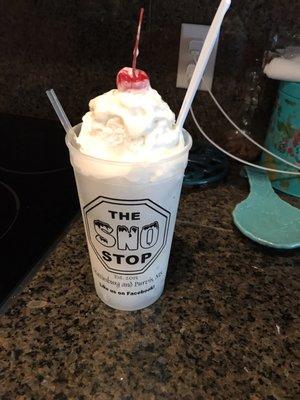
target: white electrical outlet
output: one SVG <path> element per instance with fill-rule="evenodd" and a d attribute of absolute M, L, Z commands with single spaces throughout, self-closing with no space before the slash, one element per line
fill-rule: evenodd
<path fill-rule="evenodd" d="M 176 87 L 181 88 L 187 88 L 189 83 L 188 78 L 192 74 L 197 57 L 201 50 L 210 26 L 203 25 L 189 24 L 184 23 L 181 27 L 180 47 L 178 65 Z M 213 80 L 216 54 L 217 54 L 218 38 L 212 52 L 203 76 L 207 87 L 211 90 Z M 199 87 L 200 90 L 207 90 L 202 82 Z"/>

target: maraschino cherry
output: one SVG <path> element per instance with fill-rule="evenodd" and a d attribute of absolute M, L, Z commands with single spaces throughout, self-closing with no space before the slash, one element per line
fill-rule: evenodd
<path fill-rule="evenodd" d="M 144 10 L 145 9 L 141 8 L 139 18 L 138 26 L 133 54 L 132 67 L 125 67 L 120 70 L 117 75 L 116 81 L 118 90 L 121 91 L 142 91 L 150 87 L 150 83 L 149 78 L 147 74 L 143 71 L 136 68 L 136 62 L 139 52 L 139 46 L 141 27 L 142 22 L 143 18 Z"/>

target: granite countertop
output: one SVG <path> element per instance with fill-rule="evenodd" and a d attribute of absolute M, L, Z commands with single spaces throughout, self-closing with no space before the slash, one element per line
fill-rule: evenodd
<path fill-rule="evenodd" d="M 110 309 L 97 298 L 93 285 L 82 221 L 76 221 L 30 283 L 17 298 L 5 315 L 0 317 L 0 400 L 81 400 L 90 399 L 109 400 L 199 399 L 279 400 L 296 399 L 299 388 L 296 377 L 296 308 L 298 303 L 296 283 L 299 272 L 300 259 L 298 251 L 282 252 L 262 247 L 242 236 L 232 223 L 231 212 L 236 203 L 247 196 L 247 182 L 233 174 L 228 181 L 213 188 L 185 190 L 182 196 L 165 291 L 158 302 L 146 309 L 130 313 Z"/>

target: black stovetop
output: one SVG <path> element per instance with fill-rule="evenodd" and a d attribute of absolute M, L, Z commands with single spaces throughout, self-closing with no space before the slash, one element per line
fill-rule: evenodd
<path fill-rule="evenodd" d="M 52 121 L 23 117 L 0 115 L 0 255 L 0 306 L 4 310 L 7 301 L 21 286 L 37 267 L 42 258 L 58 239 L 79 210 L 75 183 L 67 149 L 64 140 L 64 132 L 59 123 Z"/>

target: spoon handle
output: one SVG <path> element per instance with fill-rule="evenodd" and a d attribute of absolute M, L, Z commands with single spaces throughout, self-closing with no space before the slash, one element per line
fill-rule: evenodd
<path fill-rule="evenodd" d="M 258 171 L 257 169 L 249 167 L 245 167 L 245 168 L 248 178 L 251 190 L 251 194 L 253 195 L 266 196 L 266 194 L 273 195 L 274 195 L 274 191 L 270 182 L 270 181 L 265 172 Z"/>

